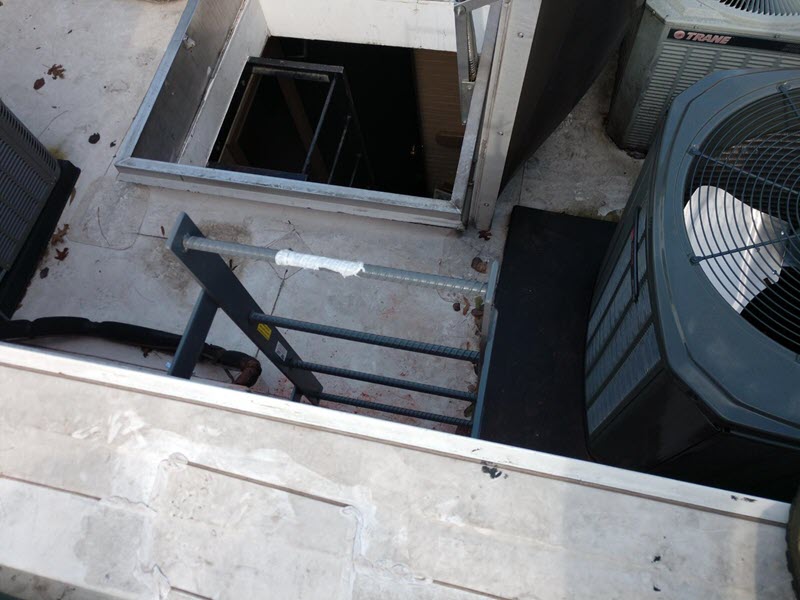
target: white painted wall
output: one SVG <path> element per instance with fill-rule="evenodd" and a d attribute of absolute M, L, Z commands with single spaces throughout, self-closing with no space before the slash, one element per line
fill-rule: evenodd
<path fill-rule="evenodd" d="M 271 35 L 346 42 L 455 51 L 453 4 L 450 0 L 294 0 L 288 2 L 282 0 L 260 0 Z"/>

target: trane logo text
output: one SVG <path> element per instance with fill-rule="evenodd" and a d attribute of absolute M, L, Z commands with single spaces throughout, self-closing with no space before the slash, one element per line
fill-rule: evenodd
<path fill-rule="evenodd" d="M 732 36 L 728 36 L 722 35 L 688 31 L 678 30 L 673 33 L 674 39 L 681 40 L 685 39 L 685 40 L 723 45 L 727 44 L 732 40 Z"/>

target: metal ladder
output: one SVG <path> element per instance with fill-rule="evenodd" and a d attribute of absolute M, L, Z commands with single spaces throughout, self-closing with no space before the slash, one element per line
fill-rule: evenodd
<path fill-rule="evenodd" d="M 198 282 L 202 289 L 169 369 L 169 375 L 189 379 L 193 373 L 217 310 L 221 309 L 294 385 L 291 400 L 298 401 L 303 397 L 318 405 L 320 400 L 453 425 L 470 432 L 473 437 L 479 437 L 487 372 L 492 350 L 494 331 L 497 319 L 494 297 L 498 274 L 497 263 L 491 264 L 488 283 L 346 261 L 332 261 L 327 264 L 355 265 L 359 277 L 451 291 L 457 291 L 484 296 L 484 306 L 480 351 L 475 351 L 346 329 L 265 314 L 220 255 L 275 262 L 279 260 L 279 250 L 208 239 L 186 214 L 181 214 L 170 235 L 166 244 Z M 286 329 L 389 348 L 471 362 L 479 366 L 479 384 L 477 393 L 473 393 L 305 361 L 300 358 L 277 328 Z M 314 372 L 475 403 L 470 420 L 326 393 Z M 327 258 L 289 253 L 315 266 L 293 265 L 302 268 L 325 268 Z"/>
<path fill-rule="evenodd" d="M 374 184 L 374 177 L 347 76 L 343 67 L 286 60 L 249 57 L 230 104 L 239 108 L 226 116 L 214 147 L 208 166 L 212 168 L 253 173 L 290 179 L 370 189 Z M 224 158 L 237 144 L 249 110 L 264 110 L 252 106 L 258 82 L 262 77 L 276 79 L 298 133 L 307 127 L 306 152 L 302 165 L 298 171 L 278 171 L 266 168 L 237 165 Z M 325 99 L 313 130 L 297 87 L 297 82 L 313 83 L 325 87 Z M 323 156 L 320 140 L 326 127 L 338 133 L 335 153 L 331 156 Z"/>

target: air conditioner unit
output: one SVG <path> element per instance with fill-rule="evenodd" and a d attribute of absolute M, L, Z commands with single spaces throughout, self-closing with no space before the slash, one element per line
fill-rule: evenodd
<path fill-rule="evenodd" d="M 652 147 L 600 271 L 587 332 L 585 395 L 590 453 L 603 462 L 753 494 L 788 499 L 797 489 L 800 473 L 800 71 L 737 70 L 712 74 L 677 97 Z"/>
<path fill-rule="evenodd" d="M 0 100 L 0 315 L 10 317 L 16 309 L 43 249 L 49 239 L 80 171 L 66 161 L 57 161 L 25 126 L 14 115 L 4 103 Z"/>
<path fill-rule="evenodd" d="M 622 46 L 616 87 L 608 119 L 608 133 L 619 146 L 626 149 L 644 151 L 649 147 L 659 123 L 674 97 L 707 75 L 719 70 L 749 68 L 800 68 L 800 0 L 646 0 L 639 24 L 628 36 Z"/>

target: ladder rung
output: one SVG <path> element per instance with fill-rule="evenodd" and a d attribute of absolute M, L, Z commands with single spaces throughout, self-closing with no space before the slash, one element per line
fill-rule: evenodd
<path fill-rule="evenodd" d="M 478 363 L 480 358 L 480 352 L 451 347 L 362 332 L 325 325 L 318 324 L 254 312 L 250 316 L 251 322 L 268 324 L 276 327 L 364 343 L 425 354 Z"/>
<path fill-rule="evenodd" d="M 296 360 L 290 363 L 291 367 L 316 373 L 323 374 L 362 381 L 395 388 L 405 389 L 422 393 L 472 402 L 477 401 L 477 395 L 468 392 L 401 379 L 387 377 L 353 370 Z"/>
<path fill-rule="evenodd" d="M 436 414 L 362 400 L 322 392 L 315 396 L 316 399 L 389 413 L 458 426 L 467 427 L 471 427 L 472 422 L 468 420 L 459 418 Z"/>

